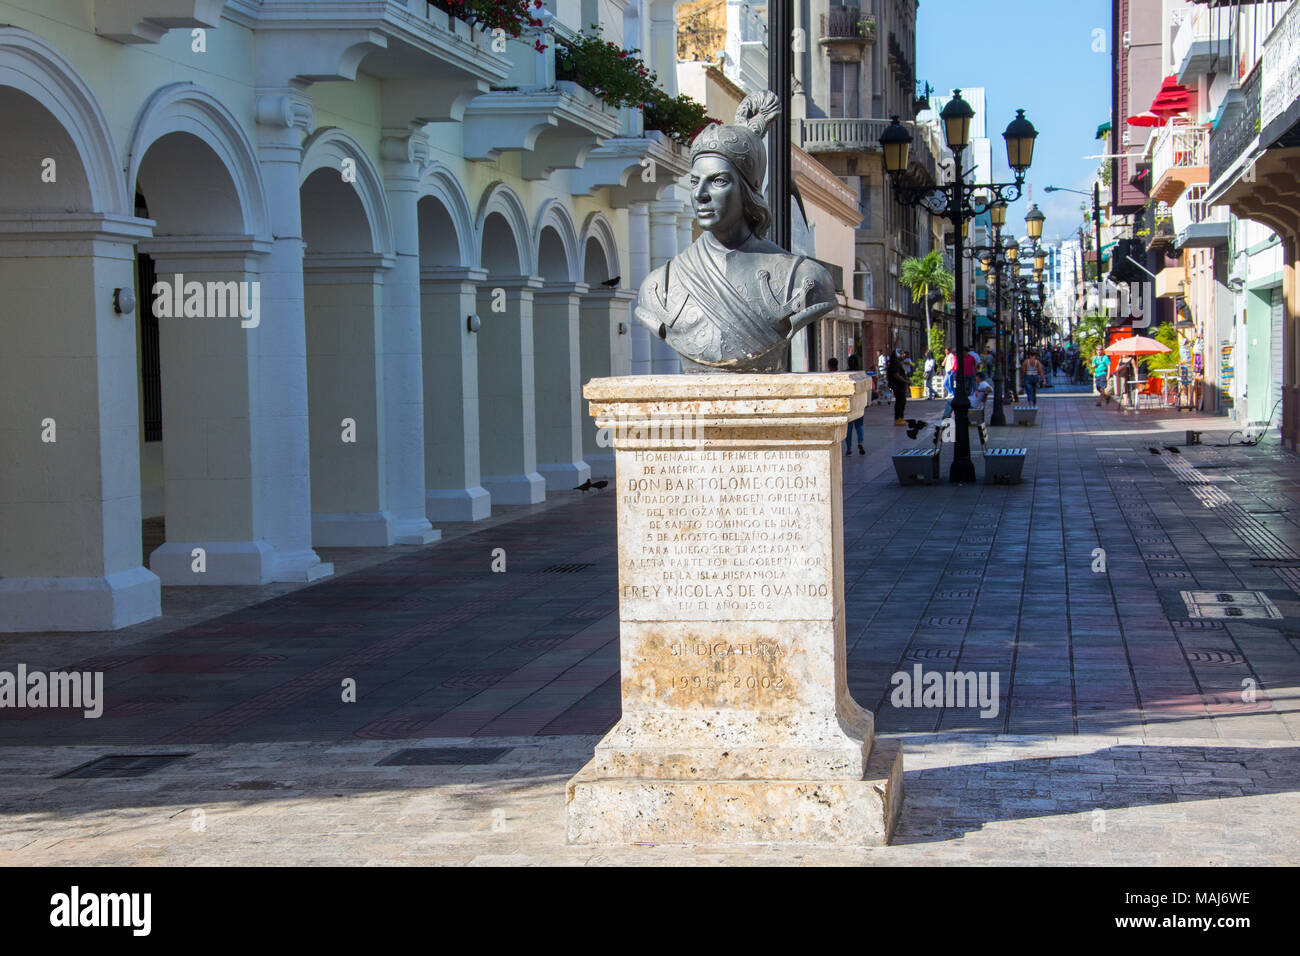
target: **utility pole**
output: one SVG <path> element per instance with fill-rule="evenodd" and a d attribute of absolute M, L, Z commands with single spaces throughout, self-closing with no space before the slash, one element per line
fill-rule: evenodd
<path fill-rule="evenodd" d="M 768 5 L 768 86 L 780 99 L 779 121 L 769 126 L 768 177 L 772 219 L 769 239 L 789 252 L 791 241 L 791 80 L 793 71 L 794 39 L 794 0 L 771 0 Z"/>
<path fill-rule="evenodd" d="M 1094 182 L 1093 196 L 1094 200 L 1093 218 L 1094 222 L 1094 230 L 1097 254 L 1097 280 L 1099 287 L 1102 279 L 1102 260 L 1100 214 L 1099 188 L 1100 184 L 1099 179 Z"/>

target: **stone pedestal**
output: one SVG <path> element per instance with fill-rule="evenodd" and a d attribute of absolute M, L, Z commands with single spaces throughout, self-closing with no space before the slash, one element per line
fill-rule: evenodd
<path fill-rule="evenodd" d="M 856 374 L 633 376 L 591 380 L 583 390 L 599 427 L 608 429 L 615 450 L 618 515 L 622 719 L 596 747 L 595 756 L 567 785 L 569 843 L 762 843 L 880 845 L 888 842 L 902 802 L 902 755 L 897 743 L 873 741 L 873 716 L 853 701 L 846 686 L 840 446 L 848 421 L 861 416 L 868 392 L 865 375 Z"/>

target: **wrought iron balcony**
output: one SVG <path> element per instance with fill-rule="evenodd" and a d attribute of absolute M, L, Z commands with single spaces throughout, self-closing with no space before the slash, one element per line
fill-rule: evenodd
<path fill-rule="evenodd" d="M 1228 171 L 1257 140 L 1260 130 L 1261 88 L 1262 68 L 1257 64 L 1244 80 L 1240 88 L 1228 91 L 1219 121 L 1210 136 L 1210 183 L 1216 183 Z"/>
<path fill-rule="evenodd" d="M 820 42 L 825 45 L 836 44 L 853 44 L 864 46 L 874 42 L 876 34 L 876 20 L 874 16 L 864 13 L 857 6 L 831 6 L 828 13 L 821 14 L 821 33 Z"/>

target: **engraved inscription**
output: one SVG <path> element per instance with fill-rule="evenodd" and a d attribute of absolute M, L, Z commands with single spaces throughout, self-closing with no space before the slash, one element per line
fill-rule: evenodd
<path fill-rule="evenodd" d="M 643 612 L 676 619 L 708 618 L 720 613 L 741 614 L 747 618 L 781 617 L 791 601 L 827 601 L 832 597 L 830 543 L 819 533 L 831 495 L 824 457 L 807 450 L 772 449 L 736 451 L 706 449 L 685 452 L 624 451 L 619 461 L 621 601 L 625 614 Z"/>

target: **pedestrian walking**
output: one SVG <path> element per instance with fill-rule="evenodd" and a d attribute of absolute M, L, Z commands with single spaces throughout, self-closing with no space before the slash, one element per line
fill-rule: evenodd
<path fill-rule="evenodd" d="M 1036 398 L 1038 389 L 1044 378 L 1044 368 L 1036 350 L 1030 349 L 1023 363 L 1022 368 L 1026 393 L 1029 405 L 1036 407 Z"/>
<path fill-rule="evenodd" d="M 950 347 L 945 349 L 945 355 L 943 367 L 944 374 L 943 383 L 944 397 L 950 400 L 955 396 L 955 378 L 956 360 L 954 350 Z"/>
<path fill-rule="evenodd" d="M 886 352 L 882 350 L 878 354 L 876 365 L 877 375 L 876 379 L 879 389 L 879 397 L 884 401 L 886 390 L 891 388 L 888 376 L 888 369 L 889 357 Z"/>
<path fill-rule="evenodd" d="M 865 449 L 863 444 L 864 428 L 864 416 L 860 416 L 857 420 L 850 422 L 846 428 L 845 447 L 845 456 L 851 456 L 851 435 L 856 430 L 857 444 L 859 455 L 865 455 Z M 847 368 L 848 372 L 861 371 L 861 361 L 856 353 L 851 353 L 847 360 Z"/>
<path fill-rule="evenodd" d="M 934 391 L 933 382 L 936 366 L 935 358 L 932 350 L 927 350 L 925 356 L 924 370 L 925 384 L 925 394 L 927 399 L 934 399 Z"/>
<path fill-rule="evenodd" d="M 1092 374 L 1095 388 L 1098 395 L 1097 406 L 1102 406 L 1103 398 L 1108 406 L 1112 397 L 1107 387 L 1110 370 L 1110 358 L 1099 344 L 1092 359 Z"/>
<path fill-rule="evenodd" d="M 895 426 L 906 425 L 905 412 L 909 383 L 904 367 L 902 350 L 896 348 L 887 361 L 887 374 L 890 388 L 893 393 L 895 410 Z"/>

